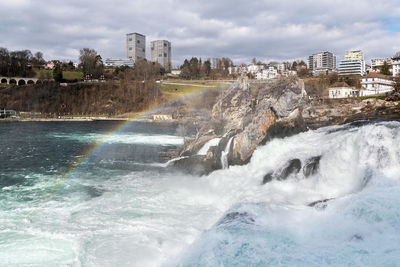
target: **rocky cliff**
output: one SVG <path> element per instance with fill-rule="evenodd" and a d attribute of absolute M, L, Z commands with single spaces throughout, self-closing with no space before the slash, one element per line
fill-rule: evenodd
<path fill-rule="evenodd" d="M 385 118 L 400 118 L 400 107 L 399 102 L 390 102 L 374 98 L 363 100 L 358 99 L 324 100 L 310 102 L 304 89 L 304 82 L 293 78 L 282 78 L 264 85 L 256 91 L 251 89 L 246 81 L 236 83 L 220 95 L 212 110 L 211 121 L 204 124 L 196 138 L 190 142 L 182 149 L 181 156 L 185 156 L 183 160 L 175 161 L 174 165 L 192 173 L 201 175 L 225 167 L 230 164 L 244 164 L 248 162 L 257 146 L 266 142 L 271 138 L 288 136 L 309 129 L 314 129 L 325 126 L 347 123 L 355 120 Z M 218 145 L 209 147 L 207 155 L 197 155 L 198 151 L 209 141 L 219 137 Z"/>

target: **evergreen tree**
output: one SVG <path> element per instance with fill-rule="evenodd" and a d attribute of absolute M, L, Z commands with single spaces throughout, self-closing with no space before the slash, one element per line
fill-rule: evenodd
<path fill-rule="evenodd" d="M 389 65 L 385 60 L 383 64 L 383 65 L 380 71 L 382 73 L 380 74 L 386 75 L 390 75 L 390 69 Z"/>
<path fill-rule="evenodd" d="M 62 82 L 63 78 L 63 76 L 62 69 L 60 64 L 56 64 L 53 70 L 53 79 L 57 82 Z"/>

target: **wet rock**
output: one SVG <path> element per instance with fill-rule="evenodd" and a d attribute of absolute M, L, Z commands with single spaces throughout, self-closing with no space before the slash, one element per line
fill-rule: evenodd
<path fill-rule="evenodd" d="M 312 202 L 307 205 L 307 206 L 317 208 L 315 209 L 321 210 L 325 209 L 327 206 L 327 202 L 333 199 L 331 198 L 327 199 L 325 199 Z"/>
<path fill-rule="evenodd" d="M 84 188 L 86 192 L 91 198 L 95 198 L 100 196 L 106 191 L 103 189 L 92 186 L 85 186 Z"/>
<path fill-rule="evenodd" d="M 364 239 L 362 235 L 360 234 L 354 234 L 351 238 L 350 240 L 357 241 L 363 241 Z"/>
<path fill-rule="evenodd" d="M 303 173 L 305 177 L 308 177 L 317 173 L 319 169 L 319 165 L 321 157 L 322 156 L 315 156 L 317 157 L 313 157 L 307 160 L 303 168 Z"/>
<path fill-rule="evenodd" d="M 237 221 L 242 223 L 251 224 L 255 222 L 255 221 L 250 215 L 248 212 L 231 212 L 227 214 L 226 214 L 224 218 L 219 222 L 219 225 L 223 224 L 227 224 L 233 222 L 233 221 Z"/>
<path fill-rule="evenodd" d="M 196 153 L 201 149 L 204 144 L 211 140 L 215 138 L 218 138 L 219 136 L 212 134 L 210 135 L 206 135 L 202 136 L 186 145 L 182 150 L 180 154 L 180 156 L 188 156 L 192 155 Z"/>
<path fill-rule="evenodd" d="M 303 102 L 305 93 L 303 84 L 299 80 L 285 79 L 280 79 L 276 81 L 265 85 L 259 90 L 256 101 L 255 110 L 252 115 L 252 119 L 242 132 L 236 136 L 233 145 L 233 162 L 236 164 L 244 164 L 248 162 L 254 151 L 259 144 L 264 143 L 267 139 L 273 137 L 274 133 L 271 129 L 278 130 L 279 133 L 285 133 L 287 129 L 291 129 L 286 132 L 294 132 L 299 133 L 298 129 L 304 130 L 300 114 L 299 108 Z M 279 120 L 280 128 L 273 128 Z"/>
<path fill-rule="evenodd" d="M 189 157 L 188 157 L 177 160 L 173 162 L 172 163 L 170 167 L 172 168 L 176 168 L 187 173 L 200 176 L 209 174 L 209 173 L 218 168 L 217 163 L 213 158 L 208 158 L 206 154 L 206 156 L 202 155 L 194 155 Z"/>
<path fill-rule="evenodd" d="M 301 169 L 301 161 L 298 159 L 293 159 L 289 161 L 286 166 L 284 166 L 281 172 L 277 176 L 277 180 L 286 180 L 290 174 L 297 174 Z"/>
<path fill-rule="evenodd" d="M 267 183 L 272 181 L 273 179 L 273 172 L 270 172 L 266 174 L 263 178 L 262 185 L 266 184 Z"/>

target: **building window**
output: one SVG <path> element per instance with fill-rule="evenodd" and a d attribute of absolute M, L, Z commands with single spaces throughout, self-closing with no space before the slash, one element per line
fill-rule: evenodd
<path fill-rule="evenodd" d="M 167 53 L 164 53 L 164 57 L 167 57 Z"/>
<path fill-rule="evenodd" d="M 164 43 L 164 47 L 167 47 L 167 43 Z"/>
<path fill-rule="evenodd" d="M 132 50 L 132 47 L 129 47 L 129 50 Z"/>
<path fill-rule="evenodd" d="M 145 52 L 145 49 L 143 47 L 142 52 Z"/>
<path fill-rule="evenodd" d="M 157 55 L 160 57 L 162 57 L 162 54 Z"/>
<path fill-rule="evenodd" d="M 129 41 L 132 41 L 132 38 L 129 38 Z"/>
<path fill-rule="evenodd" d="M 138 45 L 140 42 L 140 40 L 137 40 Z"/>

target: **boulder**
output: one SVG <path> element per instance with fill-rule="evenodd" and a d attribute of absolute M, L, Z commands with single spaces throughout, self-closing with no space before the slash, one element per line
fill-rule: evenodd
<path fill-rule="evenodd" d="M 213 121 L 224 124 L 223 131 L 224 133 L 232 130 L 243 129 L 250 119 L 251 121 L 252 105 L 252 94 L 249 85 L 246 83 L 235 83 L 226 91 L 221 94 L 218 99 L 212 110 L 211 117 Z"/>

